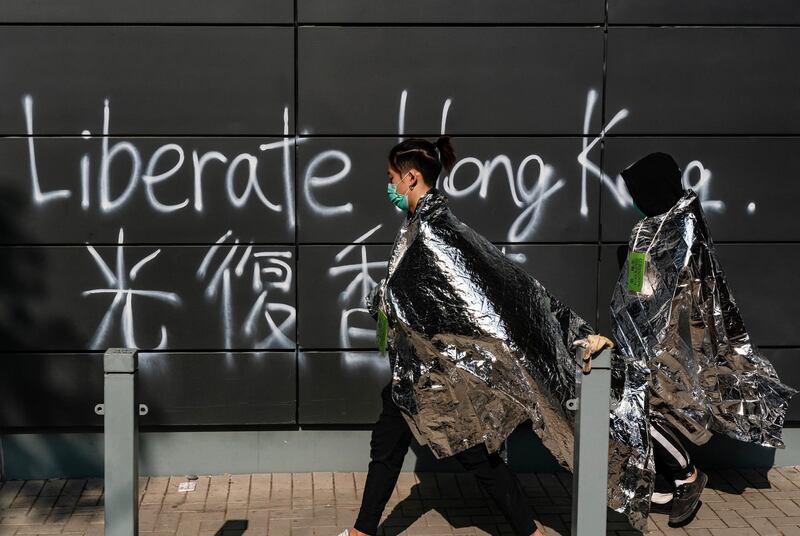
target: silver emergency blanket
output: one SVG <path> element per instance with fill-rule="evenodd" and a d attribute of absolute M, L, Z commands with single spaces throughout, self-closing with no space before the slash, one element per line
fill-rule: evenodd
<path fill-rule="evenodd" d="M 796 391 L 780 382 L 772 364 L 761 355 L 751 341 L 717 258 L 698 197 L 691 189 L 666 213 L 641 220 L 633 229 L 629 243 L 629 251 L 645 253 L 644 279 L 640 292 L 628 290 L 628 261 L 624 265 L 614 291 L 611 304 L 612 334 L 623 366 L 642 371 L 648 376 L 648 419 L 663 419 L 697 445 L 707 442 L 714 433 L 765 446 L 783 448 L 782 428 L 789 401 Z"/>
<path fill-rule="evenodd" d="M 392 395 L 418 441 L 429 447 L 437 458 L 449 456 L 483 442 L 490 452 L 496 451 L 519 424 L 531 418 L 535 432 L 562 466 L 572 469 L 574 414 L 566 409 L 567 400 L 575 397 L 576 379 L 580 374 L 572 342 L 593 332 L 588 324 L 551 294 L 541 284 L 485 238 L 458 220 L 448 208 L 446 197 L 433 187 L 421 198 L 415 212 L 407 217 L 397 236 L 390 255 L 388 274 L 367 298 L 367 306 L 374 317 L 379 308 L 386 312 L 389 322 L 388 351 L 393 374 Z M 609 506 L 627 513 L 634 527 L 644 528 L 653 468 L 647 466 L 645 414 L 646 369 L 637 363 L 622 362 L 613 373 L 614 404 L 611 421 Z"/>

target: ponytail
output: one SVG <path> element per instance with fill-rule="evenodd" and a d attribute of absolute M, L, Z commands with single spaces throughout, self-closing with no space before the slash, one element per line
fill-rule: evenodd
<path fill-rule="evenodd" d="M 452 169 L 456 160 L 454 149 L 449 136 L 440 136 L 434 143 L 437 150 L 440 162 L 445 171 L 449 173 Z"/>

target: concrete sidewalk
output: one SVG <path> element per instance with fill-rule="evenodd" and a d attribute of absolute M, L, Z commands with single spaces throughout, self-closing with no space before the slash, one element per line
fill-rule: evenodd
<path fill-rule="evenodd" d="M 366 473 L 277 473 L 269 474 L 200 476 L 195 491 L 178 493 L 178 486 L 186 477 L 142 477 L 140 483 L 140 532 L 149 536 L 206 535 L 334 536 L 341 530 L 352 525 L 357 513 Z M 800 470 L 794 466 L 766 469 L 714 471 L 696 519 L 684 528 L 670 529 L 665 515 L 652 515 L 649 534 L 732 535 L 800 535 Z M 511 529 L 470 475 L 446 473 L 403 473 L 387 508 L 380 532 L 384 535 L 511 535 Z M 7 481 L 0 488 L 0 536 L 43 534 L 96 535 L 103 534 L 103 491 L 101 479 L 79 480 Z M 569 473 L 519 475 L 538 518 L 548 535 L 569 534 L 571 481 Z M 619 535 L 636 534 L 620 515 L 610 511 L 607 533 Z"/>

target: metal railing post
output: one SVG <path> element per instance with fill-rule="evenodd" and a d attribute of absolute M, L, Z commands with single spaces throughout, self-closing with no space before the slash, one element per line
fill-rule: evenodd
<path fill-rule="evenodd" d="M 138 359 L 138 351 L 134 349 L 112 348 L 107 350 L 104 356 L 104 401 L 101 410 L 104 416 L 105 492 L 105 536 L 138 536 L 138 419 L 140 412 L 136 399 Z"/>
<path fill-rule="evenodd" d="M 572 401 L 572 409 L 577 409 L 574 439 L 573 484 L 572 501 L 572 521 L 571 532 L 572 536 L 600 536 L 606 534 L 608 478 L 609 419 L 611 368 L 611 350 L 605 349 L 593 360 L 590 373 L 578 372 L 576 395 L 577 399 Z M 578 366 L 582 363 L 582 350 L 578 349 Z"/>

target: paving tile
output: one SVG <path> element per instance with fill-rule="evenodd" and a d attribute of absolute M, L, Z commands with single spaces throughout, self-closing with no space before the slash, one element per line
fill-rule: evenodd
<path fill-rule="evenodd" d="M 176 490 L 186 476 L 140 477 L 140 533 L 145 536 L 240 536 L 246 526 L 246 535 L 285 536 L 334 536 L 355 522 L 366 477 L 364 472 L 317 472 L 200 476 L 195 482 L 195 492 L 181 493 Z M 681 528 L 668 527 L 666 515 L 653 515 L 648 521 L 647 535 L 733 536 L 752 534 L 761 536 L 800 535 L 800 471 L 795 467 L 716 471 L 693 523 Z M 512 536 L 514 532 L 495 504 L 487 497 L 473 476 L 466 473 L 408 473 L 401 474 L 383 516 L 378 536 L 415 535 Z M 63 533 L 72 536 L 101 536 L 103 529 L 102 479 L 74 480 L 7 481 L 0 486 L 0 536 L 8 536 Z M 571 517 L 571 481 L 567 472 L 518 475 L 537 518 L 549 535 L 568 534 Z M 607 535 L 631 536 L 635 534 L 623 515 L 609 510 Z"/>
<path fill-rule="evenodd" d="M 770 518 L 771 523 L 777 527 L 788 526 L 800 526 L 800 517 L 796 517 L 792 516 L 792 517 L 786 516 L 788 517 L 776 517 Z"/>
<path fill-rule="evenodd" d="M 746 519 L 757 518 L 763 518 L 767 517 L 772 518 L 778 518 L 785 517 L 784 513 L 780 510 L 776 508 L 772 507 L 773 508 L 757 508 L 746 510 L 742 509 L 737 511 L 742 517 Z"/>
<path fill-rule="evenodd" d="M 292 473 L 292 486 L 293 490 L 309 490 L 313 489 L 312 473 Z"/>
<path fill-rule="evenodd" d="M 40 512 L 29 514 L 28 509 L 26 508 L 7 508 L 0 511 L 0 525 L 20 525 L 43 524 L 47 517 L 47 513 L 40 513 Z"/>
<path fill-rule="evenodd" d="M 334 487 L 333 474 L 332 472 L 313 472 L 312 475 L 312 484 L 315 494 L 319 491 L 328 490 L 333 491 Z"/>
<path fill-rule="evenodd" d="M 201 476 L 195 481 L 195 490 L 190 492 L 184 492 L 185 498 L 184 503 L 198 503 L 202 504 L 206 501 L 208 492 L 210 485 L 210 478 Z"/>
<path fill-rule="evenodd" d="M 779 467 L 775 467 L 775 469 L 791 482 L 800 488 L 800 469 L 796 466 L 781 466 Z"/>
<path fill-rule="evenodd" d="M 45 523 L 48 524 L 54 524 L 62 525 L 66 523 L 73 514 L 73 508 L 55 507 L 49 510 Z"/>
<path fill-rule="evenodd" d="M 751 527 L 757 531 L 759 535 L 764 536 L 779 536 L 783 533 L 778 529 L 771 523 L 769 519 L 763 518 L 753 518 L 747 520 Z"/>
<path fill-rule="evenodd" d="M 51 479 L 46 481 L 39 495 L 42 496 L 52 496 L 57 497 L 60 493 L 64 486 L 67 480 L 61 479 Z"/>
<path fill-rule="evenodd" d="M 236 474 L 230 476 L 230 482 L 228 500 L 230 502 L 246 502 L 250 493 L 251 475 L 247 474 Z"/>
<path fill-rule="evenodd" d="M 437 486 L 440 492 L 441 497 L 446 498 L 454 498 L 461 497 L 461 492 L 454 474 L 450 473 L 436 473 L 436 478 Z"/>
<path fill-rule="evenodd" d="M 358 496 L 363 496 L 364 485 L 366 480 L 366 472 L 354 472 L 353 475 L 356 487 L 356 491 Z"/>
<path fill-rule="evenodd" d="M 563 497 L 567 496 L 567 492 L 557 477 L 552 474 L 542 474 L 538 476 L 541 484 L 547 494 L 554 497 Z"/>
<path fill-rule="evenodd" d="M 250 502 L 267 502 L 270 496 L 271 488 L 271 475 L 267 473 L 262 473 L 258 474 L 253 474 L 251 478 L 250 498 Z"/>
<path fill-rule="evenodd" d="M 425 472 L 417 472 L 416 475 L 418 483 L 416 487 L 419 491 L 420 497 L 425 498 L 436 498 L 440 497 L 439 491 L 436 479 L 435 473 Z"/>
<path fill-rule="evenodd" d="M 227 499 L 229 488 L 229 479 L 230 475 L 224 474 L 226 475 L 211 475 L 209 486 L 207 497 L 207 501 L 212 498 L 225 500 Z"/>
<path fill-rule="evenodd" d="M 20 493 L 14 499 L 9 508 L 30 508 L 38 497 L 35 495 L 24 495 Z"/>
<path fill-rule="evenodd" d="M 24 482 L 24 483 L 18 494 L 23 496 L 30 495 L 34 496 L 38 495 L 44 486 L 45 482 L 44 480 L 29 480 Z"/>
<path fill-rule="evenodd" d="M 9 508 L 11 504 L 19 493 L 25 482 L 23 481 L 6 481 L 0 489 L 0 509 L 4 509 Z"/>
<path fill-rule="evenodd" d="M 166 532 L 173 533 L 177 530 L 181 516 L 181 513 L 169 512 L 160 512 L 156 514 L 156 518 L 153 527 L 154 532 Z"/>
<path fill-rule="evenodd" d="M 561 483 L 564 488 L 570 496 L 572 493 L 572 485 L 573 487 L 572 478 L 572 474 L 564 471 L 555 474 L 555 475 Z"/>
<path fill-rule="evenodd" d="M 786 516 L 800 516 L 800 506 L 792 500 L 786 499 L 771 499 L 771 503 L 776 507 L 782 511 Z"/>
<path fill-rule="evenodd" d="M 771 468 L 760 468 L 758 471 L 767 478 L 771 488 L 780 490 L 781 491 L 794 491 L 800 489 L 800 488 L 787 478 L 782 473 L 778 468 L 773 467 Z"/>
<path fill-rule="evenodd" d="M 82 494 L 87 495 L 101 495 L 103 490 L 104 482 L 102 478 L 91 478 L 86 480 L 86 483 L 84 488 Z"/>
<path fill-rule="evenodd" d="M 540 482 L 536 474 L 532 473 L 523 473 L 517 475 L 528 497 L 545 497 L 546 495 L 545 491 Z"/>
<path fill-rule="evenodd" d="M 15 533 L 19 535 L 24 534 L 28 535 L 39 534 L 61 534 L 62 526 L 50 525 L 43 526 L 33 525 L 29 525 L 25 526 L 20 526 Z"/>
<path fill-rule="evenodd" d="M 63 528 L 63 533 L 79 532 L 83 532 L 87 529 L 91 519 L 91 515 L 72 515 Z"/>
<path fill-rule="evenodd" d="M 82 492 L 86 485 L 87 481 L 83 479 L 77 479 L 73 480 L 71 479 L 66 482 L 64 487 L 61 491 L 60 497 L 62 497 L 70 495 L 79 496 Z"/>
<path fill-rule="evenodd" d="M 695 518 L 690 524 L 692 528 L 704 528 L 709 529 L 718 528 L 729 528 L 727 524 L 722 520 L 718 518 L 712 519 L 707 519 Z"/>
<path fill-rule="evenodd" d="M 82 536 L 104 536 L 104 526 L 97 524 L 90 524 Z"/>

